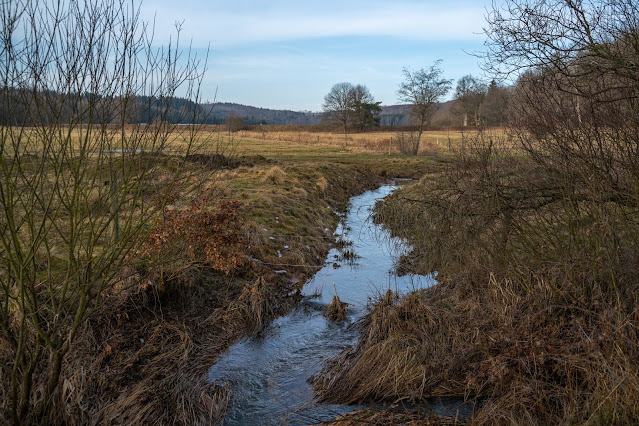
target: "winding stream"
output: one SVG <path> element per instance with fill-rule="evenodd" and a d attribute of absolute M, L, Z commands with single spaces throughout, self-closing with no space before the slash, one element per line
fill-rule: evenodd
<path fill-rule="evenodd" d="M 307 424 L 330 419 L 358 408 L 353 406 L 320 404 L 313 400 L 313 391 L 309 379 L 320 370 L 323 363 L 357 342 L 359 331 L 353 324 L 365 315 L 370 298 L 390 288 L 401 293 L 417 288 L 433 285 L 435 281 L 430 277 L 416 275 L 399 277 L 394 274 L 395 261 L 405 248 L 399 240 L 393 239 L 385 229 L 371 222 L 370 216 L 375 203 L 389 194 L 397 187 L 388 185 L 352 198 L 347 214 L 336 232 L 342 240 L 353 242 L 340 250 L 330 250 L 326 264 L 304 287 L 303 295 L 322 294 L 293 310 L 289 315 L 277 319 L 258 337 L 245 338 L 233 346 L 210 368 L 208 379 L 218 384 L 230 386 L 232 397 L 224 425 Z M 323 307 L 330 302 L 336 291 L 342 301 L 349 303 L 348 318 L 339 324 L 328 321 L 322 314 Z M 347 254 L 355 252 L 354 258 Z M 430 407 L 437 412 L 437 407 Z"/>

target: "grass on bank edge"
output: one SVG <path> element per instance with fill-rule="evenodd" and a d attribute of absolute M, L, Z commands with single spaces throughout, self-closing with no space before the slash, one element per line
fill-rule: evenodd
<path fill-rule="evenodd" d="M 469 422 L 476 424 L 634 424 L 639 417 L 639 348 L 637 271 L 639 264 L 636 247 L 632 244 L 636 223 L 615 215 L 616 206 L 605 206 L 606 227 L 594 214 L 576 218 L 561 202 L 536 211 L 522 209 L 520 216 L 506 217 L 493 214 L 490 199 L 482 198 L 481 171 L 476 163 L 467 164 L 462 172 L 433 173 L 399 190 L 377 209 L 377 219 L 414 245 L 414 251 L 404 258 L 400 267 L 404 272 L 438 272 L 438 285 L 400 298 L 389 292 L 372 306 L 360 343 L 330 362 L 319 375 L 314 387 L 324 401 L 345 403 L 411 400 L 419 401 L 438 396 L 461 396 L 482 401 Z M 492 164 L 511 187 L 545 177 L 539 170 L 528 169 L 523 158 L 505 157 Z M 598 206 L 581 203 L 580 209 L 597 213 Z M 529 248 L 547 247 L 536 253 Z M 608 230 L 614 224 L 617 233 Z"/>
<path fill-rule="evenodd" d="M 418 167 L 410 160 L 377 158 L 360 164 L 354 161 L 338 164 L 322 161 L 315 164 L 279 161 L 254 156 L 216 174 L 216 179 L 207 186 L 216 200 L 240 201 L 241 228 L 232 230 L 241 233 L 246 243 L 245 262 L 226 275 L 201 266 L 181 268 L 161 284 L 149 278 L 148 271 L 126 271 L 134 285 L 112 297 L 107 305 L 84 326 L 76 346 L 66 359 L 57 404 L 61 408 L 47 418 L 50 423 L 82 423 L 92 421 L 108 424 L 157 422 L 179 424 L 220 421 L 230 398 L 228 390 L 206 384 L 206 371 L 217 355 L 240 336 L 255 332 L 277 315 L 284 313 L 295 303 L 294 290 L 317 269 L 312 266 L 322 263 L 332 243 L 332 234 L 338 219 L 335 212 L 344 209 L 350 197 L 375 186 L 387 175 L 416 176 L 426 167 L 433 167 L 432 162 L 419 160 Z"/>

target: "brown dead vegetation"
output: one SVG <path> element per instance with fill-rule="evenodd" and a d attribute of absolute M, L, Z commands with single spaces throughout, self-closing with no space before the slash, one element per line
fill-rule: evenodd
<path fill-rule="evenodd" d="M 458 419 L 450 417 L 444 417 L 430 416 L 426 414 L 418 412 L 404 411 L 390 409 L 381 411 L 371 410 L 360 410 L 344 415 L 338 417 L 332 421 L 320 423 L 324 425 L 353 426 L 365 424 L 382 425 L 396 424 L 414 426 L 447 426 L 462 425 L 466 423 Z"/>
<path fill-rule="evenodd" d="M 347 318 L 348 310 L 348 303 L 342 302 L 337 293 L 335 288 L 335 294 L 331 302 L 327 306 L 322 314 L 330 320 L 336 322 L 342 321 Z"/>
<path fill-rule="evenodd" d="M 121 271 L 122 282 L 104 295 L 105 303 L 80 330 L 76 342 L 63 365 L 61 383 L 52 406 L 57 407 L 42 420 L 50 424 L 209 424 L 221 421 L 229 399 L 229 389 L 206 383 L 206 373 L 220 352 L 241 336 L 258 332 L 273 318 L 286 312 L 295 302 L 295 290 L 323 261 L 332 243 L 332 232 L 339 221 L 335 212 L 345 207 L 349 197 L 375 185 L 381 179 L 368 169 L 342 165 L 298 166 L 277 166 L 282 180 L 279 185 L 264 182 L 262 178 L 272 165 L 260 164 L 250 168 L 241 167 L 216 174 L 216 179 L 205 185 L 202 193 L 185 200 L 176 194 L 151 233 L 132 254 L 138 259 Z"/>
<path fill-rule="evenodd" d="M 539 279 L 533 289 L 524 289 L 520 284 L 494 278 L 482 283 L 465 280 L 451 280 L 401 299 L 387 299 L 375 305 L 359 345 L 330 363 L 315 386 L 325 400 L 345 402 L 413 400 L 417 401 L 438 396 L 460 396 L 486 398 L 472 419 L 476 423 L 540 424 L 602 421 L 631 422 L 639 416 L 639 378 L 635 360 L 639 358 L 638 334 L 633 322 L 637 320 L 636 297 L 595 310 L 590 302 L 575 303 L 576 294 L 560 290 L 558 284 Z M 530 304 L 530 290 L 540 301 Z"/>
<path fill-rule="evenodd" d="M 639 417 L 639 293 L 636 286 L 639 261 L 635 199 L 617 203 L 599 193 L 601 181 L 572 179 L 567 189 L 555 174 L 528 158 L 524 153 L 501 150 L 495 135 L 486 135 L 466 140 L 466 149 L 446 173 L 430 175 L 392 195 L 378 210 L 377 219 L 390 226 L 394 233 L 413 243 L 414 251 L 402 259 L 402 270 L 425 273 L 437 270 L 439 285 L 398 298 L 389 292 L 373 306 L 360 343 L 331 362 L 316 382 L 316 388 L 323 400 L 344 402 L 422 400 L 435 396 L 461 396 L 481 400 L 471 420 L 478 424 L 634 424 Z"/>
<path fill-rule="evenodd" d="M 342 301 L 336 294 L 332 300 L 327 306 L 323 314 L 329 319 L 336 322 L 343 321 L 347 315 L 347 311 L 348 303 Z"/>
<path fill-rule="evenodd" d="M 279 185 L 283 184 L 286 176 L 286 173 L 278 166 L 274 166 L 264 172 L 263 179 L 264 182 L 269 183 L 275 185 Z"/>

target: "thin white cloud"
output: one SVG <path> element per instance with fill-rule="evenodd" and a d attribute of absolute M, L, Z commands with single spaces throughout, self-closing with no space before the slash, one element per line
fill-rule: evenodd
<path fill-rule="evenodd" d="M 259 106 L 302 110 L 319 110 L 325 94 L 334 83 L 342 81 L 365 84 L 370 88 L 376 98 L 386 105 L 396 103 L 395 91 L 402 77 L 401 67 L 426 67 L 441 57 L 447 78 L 457 78 L 468 73 L 477 74 L 476 59 L 462 53 L 462 49 L 469 51 L 481 44 L 484 21 L 483 3 L 475 0 L 402 0 L 398 2 L 384 0 L 143 0 L 142 18 L 150 21 L 156 14 L 155 43 L 165 44 L 173 30 L 173 23 L 184 21 L 182 42 L 191 40 L 198 54 L 210 41 L 212 48 L 203 87 L 204 98 L 230 101 Z"/>
<path fill-rule="evenodd" d="M 266 7 L 261 1 L 240 13 L 235 10 L 229 10 L 222 5 L 203 2 L 196 8 L 197 1 L 189 0 L 184 2 L 148 2 L 143 5 L 144 16 L 148 18 L 155 12 L 157 17 L 157 32 L 161 39 L 168 34 L 165 29 L 171 30 L 173 21 L 184 21 L 184 35 L 198 45 L 210 43 L 215 47 L 225 47 L 259 42 L 280 41 L 325 37 L 352 36 L 384 36 L 427 41 L 450 40 L 473 40 L 482 30 L 484 9 L 475 3 L 461 7 L 459 2 L 449 2 L 447 7 L 421 2 L 416 3 L 400 2 L 372 2 L 365 6 L 357 2 L 332 8 L 326 5 L 320 8 L 307 3 L 307 7 L 286 5 Z"/>

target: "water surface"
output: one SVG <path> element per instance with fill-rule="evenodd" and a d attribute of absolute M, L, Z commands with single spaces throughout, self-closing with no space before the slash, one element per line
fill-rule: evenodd
<path fill-rule="evenodd" d="M 304 295 L 319 295 L 295 309 L 288 315 L 277 319 L 258 337 L 247 338 L 232 346 L 209 370 L 209 380 L 230 387 L 232 393 L 231 404 L 223 424 L 229 425 L 286 424 L 307 424 L 330 419 L 358 408 L 354 406 L 320 404 L 313 400 L 313 391 L 308 379 L 318 372 L 325 361 L 336 356 L 344 349 L 356 343 L 360 332 L 354 323 L 366 314 L 370 298 L 390 288 L 401 293 L 434 284 L 432 277 L 414 275 L 399 277 L 394 274 L 396 260 L 405 248 L 401 241 L 390 237 L 389 232 L 372 222 L 371 215 L 375 202 L 390 194 L 397 187 L 388 185 L 352 198 L 346 215 L 336 232 L 338 238 L 348 242 L 342 249 L 331 249 L 325 265 L 303 288 Z M 322 316 L 322 308 L 331 301 L 336 291 L 342 301 L 349 303 L 348 318 L 337 325 Z"/>

